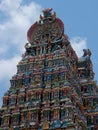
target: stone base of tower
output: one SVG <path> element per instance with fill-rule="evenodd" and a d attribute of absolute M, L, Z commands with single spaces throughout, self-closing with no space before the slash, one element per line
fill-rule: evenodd
<path fill-rule="evenodd" d="M 57 129 L 53 129 L 56 130 L 75 130 L 75 128 L 59 128 Z M 22 130 L 39 130 L 36 128 L 25 128 L 23 129 L 19 129 Z M 43 129 L 46 130 L 50 130 L 48 129 Z M 11 130 L 12 130 L 12 129 L 11 128 Z M 51 128 L 51 130 L 52 130 L 52 129 Z"/>
<path fill-rule="evenodd" d="M 76 129 L 72 127 L 69 127 L 65 128 L 55 128 L 54 130 L 74 130 Z M 38 130 L 38 128 L 19 128 L 19 130 Z M 53 129 L 41 129 L 44 130 L 51 130 Z M 14 128 L 10 128 L 9 130 L 14 130 Z"/>
<path fill-rule="evenodd" d="M 19 128 L 19 130 L 39 130 L 36 128 L 21 128 L 23 129 Z M 12 129 L 10 130 L 15 130 L 13 129 Z"/>
<path fill-rule="evenodd" d="M 67 129 L 65 128 L 60 128 L 58 129 L 53 129 L 56 130 L 76 130 L 74 129 L 69 128 L 71 129 L 68 128 Z M 39 130 L 37 129 L 30 128 L 27 128 L 23 129 L 19 129 L 22 130 Z M 45 129 L 48 130 L 50 129 Z M 52 130 L 52 129 L 51 128 L 51 130 Z"/>
<path fill-rule="evenodd" d="M 54 130 L 75 130 L 75 128 L 71 127 L 67 127 L 69 128 L 55 128 Z M 21 129 L 20 127 L 20 130 L 39 130 L 36 128 L 23 128 Z M 51 130 L 53 129 L 41 129 L 44 130 Z M 11 128 L 11 130 L 12 130 L 12 129 Z"/>

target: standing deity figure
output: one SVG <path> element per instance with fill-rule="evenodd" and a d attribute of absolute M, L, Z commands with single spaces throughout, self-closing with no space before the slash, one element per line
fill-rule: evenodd
<path fill-rule="evenodd" d="M 84 55 L 83 53 L 83 57 L 88 56 L 90 57 L 91 56 L 91 52 L 90 49 L 83 49 Z"/>

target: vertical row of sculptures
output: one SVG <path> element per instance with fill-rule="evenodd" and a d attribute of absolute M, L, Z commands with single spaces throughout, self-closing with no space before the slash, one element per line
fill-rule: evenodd
<path fill-rule="evenodd" d="M 82 58 L 78 58 L 75 52 L 72 48 L 68 39 L 66 35 L 64 35 L 64 26 L 62 22 L 59 18 L 56 18 L 56 13 L 53 14 L 51 13 L 52 9 L 47 9 L 43 11 L 44 15 L 40 17 L 40 21 L 31 26 L 27 34 L 28 39 L 29 43 L 26 43 L 25 47 L 26 51 L 22 56 L 22 60 L 18 63 L 17 68 L 17 72 L 10 81 L 11 86 L 9 90 L 4 94 L 3 99 L 3 104 L 0 110 L 0 129 L 3 130 L 54 130 L 52 129 L 61 130 L 98 130 L 98 98 L 97 96 L 98 92 L 96 84 L 93 79 L 94 75 L 90 58 L 91 54 L 90 50 L 84 50 L 84 54 Z"/>

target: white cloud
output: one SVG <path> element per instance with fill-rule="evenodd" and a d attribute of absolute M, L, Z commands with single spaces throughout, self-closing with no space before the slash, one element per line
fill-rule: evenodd
<path fill-rule="evenodd" d="M 83 55 L 83 49 L 86 49 L 87 47 L 87 42 L 86 38 L 76 37 L 75 37 L 70 40 L 70 41 L 73 48 L 76 52 L 79 57 Z"/>
<path fill-rule="evenodd" d="M 17 69 L 16 66 L 20 60 L 22 58 L 20 56 L 17 56 L 13 57 L 7 60 L 0 60 L 0 81 L 2 81 L 5 77 L 5 79 L 8 78 L 10 79 L 12 75 L 13 76 L 15 74 Z"/>
<path fill-rule="evenodd" d="M 0 54 L 4 54 L 8 49 L 9 48 L 5 45 L 0 45 Z"/>
<path fill-rule="evenodd" d="M 3 12 L 7 12 L 7 14 L 10 14 L 11 10 L 13 10 L 17 9 L 20 5 L 20 2 L 21 4 L 22 0 L 15 0 L 17 1 L 9 0 L 2 0 L 0 6 L 0 10 L 5 11 Z"/>
<path fill-rule="evenodd" d="M 2 13 L 6 14 L 8 18 L 7 21 L 6 21 L 2 24 L 0 24 L 0 42 L 1 44 L 5 44 L 7 46 L 11 46 L 13 43 L 17 48 L 17 45 L 20 52 L 24 51 L 23 50 L 23 47 L 25 43 L 27 40 L 27 34 L 26 34 L 28 29 L 39 17 L 40 13 L 42 9 L 41 6 L 33 2 L 27 5 L 22 5 L 22 1 L 24 0 L 2 0 L 1 4 L 0 5 L 0 13 Z M 7 51 L 6 49 L 5 51 Z"/>

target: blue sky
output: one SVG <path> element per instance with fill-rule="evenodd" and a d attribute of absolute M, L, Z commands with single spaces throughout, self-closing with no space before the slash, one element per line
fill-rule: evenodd
<path fill-rule="evenodd" d="M 90 48 L 92 52 L 92 58 L 95 75 L 95 80 L 98 80 L 98 67 L 97 69 L 98 63 L 98 12 L 98 0 L 47 0 L 0 0 L 0 106 L 2 101 L 2 95 L 3 97 L 5 91 L 9 89 L 10 85 L 9 81 L 11 78 L 16 72 L 16 66 L 21 58 L 21 56 L 24 52 L 24 46 L 27 41 L 27 39 L 26 34 L 28 29 L 35 21 L 39 19 L 39 15 L 43 12 L 40 12 L 45 8 L 47 8 L 52 7 L 54 12 L 56 12 L 57 16 L 57 17 L 61 18 L 64 23 L 65 28 L 65 32 L 68 36 L 73 47 L 77 53 L 79 57 L 83 55 L 82 50 L 82 49 L 86 48 Z"/>

